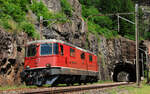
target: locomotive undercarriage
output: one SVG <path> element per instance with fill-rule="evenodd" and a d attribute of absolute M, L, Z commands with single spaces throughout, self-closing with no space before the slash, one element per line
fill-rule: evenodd
<path fill-rule="evenodd" d="M 41 86 L 45 84 L 48 84 L 53 86 L 57 86 L 59 84 L 67 84 L 67 86 L 72 85 L 75 83 L 79 83 L 80 86 L 83 82 L 85 84 L 91 82 L 89 83 L 97 82 L 98 78 L 98 74 L 97 72 L 95 73 L 90 72 L 86 71 L 80 71 L 80 73 L 78 69 L 76 73 L 75 70 L 69 69 L 63 69 L 59 67 L 55 67 L 53 68 L 48 68 L 32 69 L 27 69 L 22 72 L 21 75 L 22 80 L 24 81 L 26 85 L 34 85 Z"/>

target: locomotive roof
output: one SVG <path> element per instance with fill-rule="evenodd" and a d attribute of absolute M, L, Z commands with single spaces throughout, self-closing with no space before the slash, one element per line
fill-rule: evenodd
<path fill-rule="evenodd" d="M 65 44 L 72 47 L 76 48 L 85 52 L 87 52 L 95 55 L 97 55 L 92 52 L 81 48 L 74 45 L 61 40 L 49 39 L 45 40 L 39 40 L 28 42 L 27 41 L 27 45 L 35 44 L 38 43 L 42 43 L 55 42 Z"/>

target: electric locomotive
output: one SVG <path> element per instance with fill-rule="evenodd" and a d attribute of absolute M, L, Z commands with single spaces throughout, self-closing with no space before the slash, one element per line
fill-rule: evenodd
<path fill-rule="evenodd" d="M 29 41 L 25 47 L 25 54 L 24 69 L 21 73 L 21 78 L 26 84 L 27 85 L 34 85 L 41 86 L 44 84 L 49 84 L 53 86 L 55 86 L 59 84 L 63 84 L 72 85 L 75 83 L 79 83 L 79 84 L 83 83 L 85 84 L 89 82 L 91 83 L 96 82 L 97 82 L 98 78 L 98 71 L 97 56 L 93 53 L 91 52 L 75 46 L 69 43 L 59 40 L 49 39 L 51 40 L 39 40 L 30 42 Z"/>

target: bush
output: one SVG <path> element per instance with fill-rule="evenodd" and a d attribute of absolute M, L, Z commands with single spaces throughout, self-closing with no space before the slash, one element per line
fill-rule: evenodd
<path fill-rule="evenodd" d="M 73 15 L 72 12 L 73 14 L 73 9 L 69 2 L 66 0 L 61 0 L 62 11 L 67 15 L 70 17 L 74 16 Z"/>
<path fill-rule="evenodd" d="M 3 28 L 7 30 L 11 29 L 11 25 L 7 22 L 10 20 L 6 19 L 0 19 L 0 24 Z"/>
<path fill-rule="evenodd" d="M 49 12 L 48 8 L 44 5 L 42 1 L 38 2 L 35 0 L 33 0 L 33 3 L 30 7 L 33 12 L 38 16 L 38 20 L 40 20 L 40 16 L 43 16 L 43 19 L 47 20 L 48 19 L 52 17 L 53 16 L 52 13 Z"/>
<path fill-rule="evenodd" d="M 0 0 L 0 4 L 1 2 L 0 7 L 1 7 L 0 12 L 1 12 L 0 15 L 0 24 L 2 27 L 3 28 L 7 30 L 8 31 L 14 32 L 23 30 L 25 32 L 30 36 L 36 38 L 38 38 L 39 40 L 40 36 L 36 31 L 35 26 L 34 28 L 34 24 L 31 24 L 26 18 L 26 11 L 27 13 L 29 9 L 28 5 L 29 7 L 29 4 L 30 0 Z M 42 14 L 47 15 L 46 14 L 46 13 L 44 14 L 45 10 L 44 13 L 42 8 Z"/>
<path fill-rule="evenodd" d="M 98 34 L 98 33 L 105 36 L 107 38 L 112 38 L 112 37 L 117 35 L 118 33 L 115 31 L 110 30 L 108 29 L 112 29 L 112 25 L 113 23 L 111 19 L 109 17 L 105 16 L 97 16 L 101 14 L 96 7 L 92 6 L 88 6 L 82 5 L 82 15 L 84 18 L 88 18 L 88 30 L 92 32 L 93 33 Z"/>
<path fill-rule="evenodd" d="M 106 28 L 102 28 L 98 31 L 101 31 L 99 33 L 104 35 L 105 37 L 109 39 L 117 36 L 118 35 L 117 31 L 110 30 Z"/>
<path fill-rule="evenodd" d="M 97 15 L 101 13 L 97 10 L 98 9 L 93 6 L 88 6 L 82 5 L 82 16 L 86 17 L 86 18 L 92 15 Z"/>
<path fill-rule="evenodd" d="M 21 27 L 24 31 L 25 32 L 30 36 L 34 36 L 36 31 L 34 25 L 28 22 L 25 22 L 25 21 L 21 23 Z"/>
<path fill-rule="evenodd" d="M 102 28 L 97 24 L 93 23 L 92 21 L 88 21 L 88 30 L 91 32 L 96 33 Z"/>
<path fill-rule="evenodd" d="M 132 1 L 133 0 L 79 0 L 82 5 L 82 13 L 83 17 L 87 18 L 88 17 L 91 15 L 96 15 L 102 13 L 102 14 L 115 13 L 130 12 L 134 12 L 134 5 Z M 102 29 L 106 36 L 107 32 L 106 34 L 105 32 L 109 31 L 105 29 L 110 29 L 110 31 L 118 29 L 117 28 L 117 17 L 100 16 L 94 16 L 96 17 L 92 17 L 87 20 L 93 21 L 91 22 L 93 23 L 94 21 L 94 24 L 98 24 Z M 123 36 L 127 36 L 131 39 L 133 39 L 135 38 L 130 35 L 134 35 L 133 36 L 135 35 L 134 30 L 135 32 L 134 27 L 135 26 L 125 21 L 121 20 L 120 21 L 120 32 L 118 32 L 119 34 Z M 123 17 L 128 19 L 132 21 L 134 21 L 134 16 L 132 15 L 125 15 L 127 16 L 123 16 Z M 98 29 L 97 33 L 99 31 Z"/>
<path fill-rule="evenodd" d="M 7 0 L 5 1 L 1 1 L 3 4 L 0 5 L 3 16 L 7 16 L 8 15 L 12 17 L 14 21 L 19 22 L 23 21 L 25 18 L 25 10 L 24 12 L 20 6 L 21 4 L 18 2 L 13 1 L 15 0 Z"/>
<path fill-rule="evenodd" d="M 88 30 L 93 33 L 96 34 L 104 35 L 105 37 L 109 39 L 110 38 L 116 37 L 118 35 L 117 31 L 109 30 L 110 29 L 100 27 L 99 25 L 92 22 L 93 21 L 88 21 Z"/>
<path fill-rule="evenodd" d="M 30 7 L 33 12 L 37 15 L 38 19 L 39 20 L 40 20 L 40 16 L 44 17 L 43 18 L 43 20 L 51 20 L 47 22 L 42 23 L 45 25 L 43 26 L 47 26 L 54 21 L 61 22 L 66 22 L 67 20 L 66 15 L 63 13 L 54 13 L 50 12 L 46 6 L 44 5 L 42 1 L 38 2 L 35 0 L 33 0 L 33 3 Z"/>
<path fill-rule="evenodd" d="M 111 19 L 109 17 L 105 16 L 98 16 L 94 17 L 94 22 L 104 28 L 105 27 L 109 29 L 112 29 L 112 25 L 113 23 Z"/>
<path fill-rule="evenodd" d="M 79 1 L 82 5 L 91 6 L 95 6 L 95 7 L 99 6 L 99 2 L 100 4 L 101 0 L 79 0 Z"/>

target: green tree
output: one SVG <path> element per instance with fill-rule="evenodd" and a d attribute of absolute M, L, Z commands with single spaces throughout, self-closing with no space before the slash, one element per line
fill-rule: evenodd
<path fill-rule="evenodd" d="M 102 14 L 117 13 L 121 13 L 134 12 L 134 3 L 130 0 L 80 0 L 80 3 L 83 5 L 82 10 L 83 8 L 82 13 L 84 17 L 88 17 L 86 16 L 90 14 L 93 15 L 95 13 L 99 12 L 99 14 L 102 13 Z M 110 17 L 94 17 L 93 19 L 95 18 L 95 20 L 94 20 L 96 24 L 100 25 L 102 27 L 106 27 L 111 30 L 111 29 L 113 30 L 117 30 L 117 18 L 116 16 L 112 16 Z M 133 38 L 134 34 L 135 29 L 134 31 L 134 25 L 131 24 L 123 20 L 120 20 L 120 32 L 117 32 L 121 35 L 126 37 L 126 36 L 131 39 L 135 39 Z M 134 15 L 127 15 L 125 16 L 121 15 L 121 16 L 130 20 L 130 21 L 134 21 Z M 91 7 L 94 7 L 92 11 Z M 111 21 L 110 19 L 111 17 Z M 133 36 L 131 36 L 132 34 Z M 91 8 L 88 8 L 89 7 Z M 95 8 L 97 9 L 94 9 Z M 96 10 L 98 11 L 95 11 Z"/>
<path fill-rule="evenodd" d="M 99 8 L 101 8 L 101 12 L 104 13 L 123 13 L 134 12 L 134 3 L 130 0 L 101 0 L 99 7 L 100 6 Z M 131 24 L 123 20 L 120 20 L 120 30 L 119 34 L 123 36 L 127 36 L 132 34 L 132 35 L 136 34 L 133 32 L 135 31 L 134 29 L 134 25 Z M 129 15 L 125 16 L 121 15 L 123 17 L 128 19 L 132 21 L 134 21 L 134 17 L 133 15 Z M 117 26 L 117 19 L 116 17 L 112 17 L 112 19 L 114 23 L 114 25 L 116 24 Z"/>

